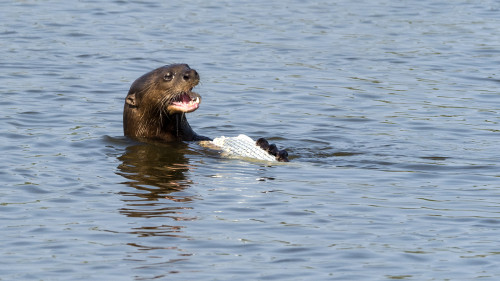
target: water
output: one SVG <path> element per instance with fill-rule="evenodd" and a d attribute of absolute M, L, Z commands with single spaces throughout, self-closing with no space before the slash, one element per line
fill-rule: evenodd
<path fill-rule="evenodd" d="M 498 35 L 500 4 L 494 1 L 376 1 L 248 1 L 213 2 L 81 1 L 14 1 L 2 4 L 0 30 L 2 56 L 0 81 L 1 155 L 0 169 L 1 251 L 0 280 L 393 280 L 496 280 L 500 279 L 498 234 L 500 223 L 499 145 L 500 99 L 498 70 L 500 39 Z M 197 133 L 213 137 L 246 134 L 254 138 L 267 137 L 290 152 L 291 164 L 273 165 L 225 158 L 195 143 L 153 145 L 136 143 L 123 137 L 121 119 L 124 98 L 131 83 L 142 74 L 163 64 L 185 62 L 200 73 L 202 82 L 196 89 L 203 97 L 201 108 L 187 117 Z"/>

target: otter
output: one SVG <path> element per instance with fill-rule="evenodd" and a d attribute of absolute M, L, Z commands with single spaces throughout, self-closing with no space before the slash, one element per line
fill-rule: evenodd
<path fill-rule="evenodd" d="M 192 69 L 186 64 L 172 64 L 155 69 L 143 75 L 133 82 L 127 95 L 125 100 L 123 116 L 123 127 L 125 136 L 136 138 L 156 139 L 166 141 L 187 141 L 210 140 L 210 138 L 198 135 L 193 131 L 186 118 L 185 114 L 194 111 L 199 107 L 201 100 L 201 96 L 191 90 L 199 83 L 200 78 L 196 70 Z"/>
<path fill-rule="evenodd" d="M 186 113 L 192 112 L 198 109 L 201 102 L 201 96 L 192 90 L 200 82 L 200 77 L 197 71 L 191 68 L 186 64 L 172 64 L 157 68 L 141 76 L 133 82 L 125 99 L 123 115 L 123 127 L 125 136 L 137 139 L 148 139 L 164 141 L 195 141 L 212 140 L 210 138 L 196 134 L 189 124 L 186 118 Z M 269 145 L 265 139 L 261 139 L 257 144 L 279 161 L 288 162 L 286 150 L 278 151 L 275 145 Z"/>

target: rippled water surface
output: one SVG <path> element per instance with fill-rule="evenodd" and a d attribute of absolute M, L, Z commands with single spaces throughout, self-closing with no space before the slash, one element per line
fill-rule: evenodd
<path fill-rule="evenodd" d="M 0 11 L 0 94 L 1 187 L 0 280 L 482 280 L 500 280 L 500 172 L 499 165 L 500 79 L 497 75 L 500 58 L 500 4 L 495 1 L 191 1 L 27 1 L 4 2 Z M 202 83 L 195 89 L 204 97 L 201 107 L 187 117 L 197 133 L 213 137 L 246 134 L 254 138 L 266 137 L 289 151 L 292 163 L 276 165 L 226 158 L 195 143 L 157 144 L 136 143 L 122 136 L 123 100 L 133 80 L 151 69 L 174 62 L 185 62 L 200 73 Z"/>

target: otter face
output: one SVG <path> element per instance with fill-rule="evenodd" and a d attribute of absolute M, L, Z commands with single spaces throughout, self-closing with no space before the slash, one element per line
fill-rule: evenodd
<path fill-rule="evenodd" d="M 198 108 L 201 101 L 201 96 L 191 90 L 199 83 L 200 76 L 196 71 L 185 64 L 181 64 L 177 65 L 173 65 L 166 67 L 159 68 L 159 76 L 162 80 L 159 86 L 164 94 L 162 103 L 166 108 L 166 109 L 169 114 L 182 113 L 186 113 L 194 111 Z"/>
<path fill-rule="evenodd" d="M 165 112 L 170 115 L 178 113 L 186 113 L 194 111 L 198 108 L 201 101 L 201 96 L 191 90 L 199 83 L 200 78 L 196 70 L 192 69 L 186 64 L 174 64 L 158 68 L 144 75 L 135 81 L 132 86 L 126 99 L 127 104 L 140 110 L 156 112 Z"/>

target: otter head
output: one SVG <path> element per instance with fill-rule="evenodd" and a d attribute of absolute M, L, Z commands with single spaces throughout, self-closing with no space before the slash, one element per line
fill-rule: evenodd
<path fill-rule="evenodd" d="M 191 90 L 199 83 L 200 78 L 197 72 L 186 64 L 174 64 L 161 67 L 143 75 L 134 82 L 131 87 L 125 100 L 124 113 L 124 131 L 126 136 L 145 137 L 152 137 L 169 138 L 162 135 L 176 135 L 182 139 L 184 138 L 178 134 L 189 134 L 193 133 L 186 120 L 184 114 L 198 109 L 201 99 L 200 95 Z"/>

